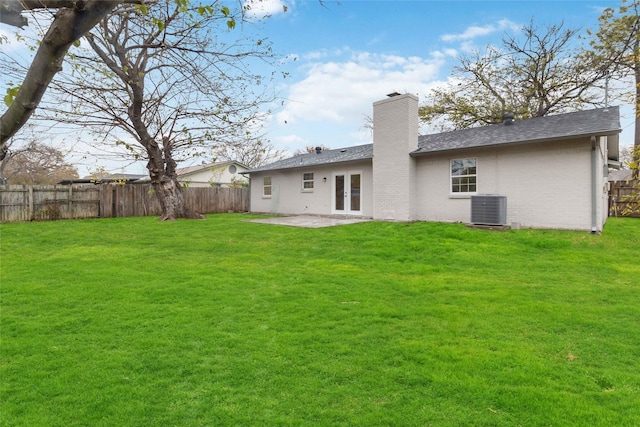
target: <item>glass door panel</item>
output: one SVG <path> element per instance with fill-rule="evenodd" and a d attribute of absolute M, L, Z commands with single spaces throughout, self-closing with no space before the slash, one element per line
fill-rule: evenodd
<path fill-rule="evenodd" d="M 350 177 L 350 211 L 360 211 L 361 191 L 361 178 L 360 174 L 351 174 Z"/>
<path fill-rule="evenodd" d="M 345 175 L 335 175 L 335 205 L 334 207 L 335 211 L 345 211 Z"/>

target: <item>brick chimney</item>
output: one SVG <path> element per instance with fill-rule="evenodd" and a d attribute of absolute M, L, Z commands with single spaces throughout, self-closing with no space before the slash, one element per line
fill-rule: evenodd
<path fill-rule="evenodd" d="M 408 154 L 418 148 L 418 99 L 415 95 L 392 93 L 385 99 L 373 103 L 373 217 L 377 220 L 411 221 L 415 218 L 413 203 L 415 192 L 415 160 Z"/>

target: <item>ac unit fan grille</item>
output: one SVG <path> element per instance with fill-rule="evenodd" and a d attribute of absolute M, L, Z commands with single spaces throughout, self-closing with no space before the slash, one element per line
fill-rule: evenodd
<path fill-rule="evenodd" d="M 507 203 L 506 196 L 492 195 L 479 195 L 471 197 L 471 223 L 481 225 L 506 225 Z"/>

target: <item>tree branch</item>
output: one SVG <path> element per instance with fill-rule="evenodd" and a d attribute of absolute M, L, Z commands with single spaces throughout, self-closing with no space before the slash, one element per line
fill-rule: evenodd
<path fill-rule="evenodd" d="M 0 23 L 22 28 L 28 25 L 28 21 L 26 17 L 22 16 L 22 12 L 43 9 L 61 9 L 65 8 L 77 10 L 84 10 L 87 4 L 92 2 L 89 0 L 3 0 L 0 6 Z M 145 0 L 102 0 L 103 3 L 111 4 L 113 8 L 118 4 L 124 3 L 133 4 L 143 4 Z"/>
<path fill-rule="evenodd" d="M 23 126 L 35 110 L 42 98 L 48 86 L 56 73 L 61 70 L 64 58 L 70 46 L 83 35 L 90 30 L 117 5 L 126 2 L 138 2 L 142 0 L 79 0 L 75 1 L 65 0 L 5 0 L 1 8 L 20 7 L 24 10 L 30 10 L 27 8 L 46 7 L 51 8 L 64 5 L 57 13 L 49 29 L 45 35 L 16 97 L 5 113 L 0 118 L 0 161 L 7 140 Z M 72 4 L 74 7 L 65 7 Z"/>

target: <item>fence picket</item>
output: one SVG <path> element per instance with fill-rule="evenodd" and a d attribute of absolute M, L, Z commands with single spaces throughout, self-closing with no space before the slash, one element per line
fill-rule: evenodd
<path fill-rule="evenodd" d="M 627 206 L 632 202 L 625 200 L 625 196 L 629 196 L 640 187 L 640 182 L 637 180 L 630 180 L 628 181 L 617 181 L 611 183 L 609 194 L 609 216 L 623 216 L 622 214 Z M 626 216 L 638 217 L 638 214 L 632 214 Z"/>
<path fill-rule="evenodd" d="M 160 216 L 161 208 L 151 185 L 124 185 L 102 184 L 100 185 L 78 185 L 26 186 L 18 185 L 0 186 L 0 222 L 16 222 L 21 221 L 136 216 Z M 185 201 L 188 207 L 200 213 L 247 212 L 249 205 L 249 192 L 247 188 L 212 188 L 184 188 Z"/>

